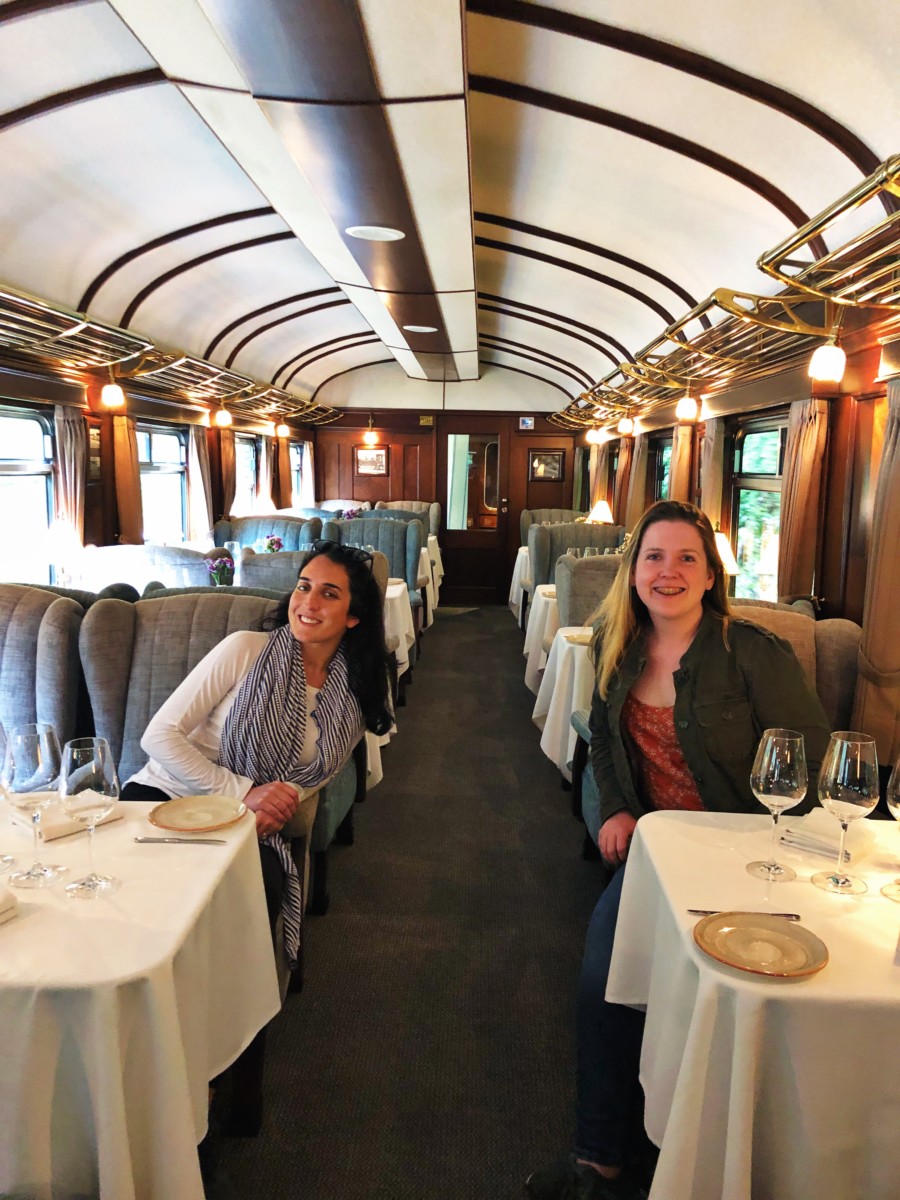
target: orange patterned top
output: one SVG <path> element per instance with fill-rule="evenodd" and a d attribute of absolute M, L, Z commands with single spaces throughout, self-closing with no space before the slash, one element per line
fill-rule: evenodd
<path fill-rule="evenodd" d="M 704 810 L 703 805 L 693 776 L 685 760 L 676 735 L 674 723 L 674 707 L 657 707 L 648 705 L 637 699 L 629 692 L 622 708 L 622 720 L 637 752 L 635 763 L 637 791 L 656 809 Z"/>

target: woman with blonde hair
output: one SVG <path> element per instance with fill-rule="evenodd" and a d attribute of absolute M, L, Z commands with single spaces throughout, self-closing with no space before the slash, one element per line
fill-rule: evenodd
<path fill-rule="evenodd" d="M 596 908 L 587 933 L 577 1012 L 578 1055 L 576 1136 L 573 1152 L 528 1179 L 525 1192 L 534 1200 L 630 1200 L 647 1194 L 627 1167 L 630 1143 L 641 1136 L 643 1102 L 638 1075 L 644 1015 L 633 1009 L 605 1002 L 605 992 L 626 859 L 636 823 L 646 812 L 663 809 L 761 812 L 749 784 L 753 756 L 763 729 L 776 726 L 795 728 L 805 736 L 810 779 L 815 777 L 830 736 L 826 717 L 788 642 L 730 613 L 725 575 L 708 517 L 692 504 L 662 500 L 647 510 L 638 522 L 613 585 L 599 611 L 592 647 L 597 676 L 591 715 L 591 764 L 600 795 L 599 849 L 605 862 L 615 871 Z"/>

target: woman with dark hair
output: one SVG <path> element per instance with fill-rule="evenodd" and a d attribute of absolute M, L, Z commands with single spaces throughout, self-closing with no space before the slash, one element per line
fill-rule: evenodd
<path fill-rule="evenodd" d="M 255 815 L 267 905 L 273 931 L 279 911 L 284 915 L 284 951 L 290 967 L 296 965 L 302 916 L 301 885 L 282 829 L 346 761 L 365 729 L 384 734 L 392 725 L 381 591 L 373 576 L 371 554 L 332 542 L 316 542 L 301 566 L 296 587 L 254 631 L 238 631 L 225 638 L 203 658 L 153 716 L 140 742 L 149 757 L 147 765 L 127 782 L 121 795 L 124 800 L 165 800 L 191 794 L 223 794 L 241 799 Z M 242 1123 L 246 1126 L 258 1125 L 261 1093 L 248 1104 L 255 1114 Z"/>
<path fill-rule="evenodd" d="M 535 1200 L 630 1200 L 647 1194 L 625 1168 L 631 1142 L 641 1138 L 643 1103 L 638 1074 L 644 1020 L 641 1012 L 604 1000 L 620 897 L 630 842 L 637 822 L 646 812 L 663 809 L 757 812 L 761 809 L 750 789 L 750 771 L 759 738 L 766 727 L 790 727 L 804 734 L 810 778 L 814 779 L 830 736 L 826 717 L 789 644 L 768 631 L 731 616 L 725 575 L 708 517 L 691 504 L 663 500 L 646 511 L 635 528 L 612 588 L 601 606 L 592 643 L 597 678 L 591 713 L 591 764 L 600 794 L 599 850 L 615 873 L 599 900 L 588 929 L 578 997 L 577 1123 L 574 1151 L 528 1179 L 525 1192 Z"/>

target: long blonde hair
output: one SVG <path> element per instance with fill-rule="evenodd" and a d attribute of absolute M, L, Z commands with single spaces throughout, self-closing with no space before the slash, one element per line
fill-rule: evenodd
<path fill-rule="evenodd" d="M 661 521 L 678 521 L 696 529 L 700 535 L 709 569 L 714 573 L 713 586 L 703 593 L 702 605 L 722 622 L 724 637 L 731 614 L 727 594 L 727 578 L 715 544 L 715 535 L 708 517 L 694 505 L 677 501 L 659 501 L 646 510 L 636 525 L 611 588 L 598 610 L 598 622 L 591 643 L 590 651 L 596 667 L 598 689 L 601 697 L 606 700 L 610 683 L 631 644 L 650 623 L 650 614 L 630 580 L 647 528 Z"/>

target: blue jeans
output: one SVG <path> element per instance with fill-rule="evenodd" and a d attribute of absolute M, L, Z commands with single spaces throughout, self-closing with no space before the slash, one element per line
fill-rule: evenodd
<path fill-rule="evenodd" d="M 577 1002 L 577 1095 L 575 1152 L 578 1157 L 600 1165 L 617 1166 L 622 1165 L 631 1133 L 638 1121 L 642 1124 L 642 1091 L 639 1080 L 639 1062 L 645 1015 L 638 1010 L 606 1002 L 605 997 L 625 866 L 618 869 L 599 899 L 588 928 Z"/>

